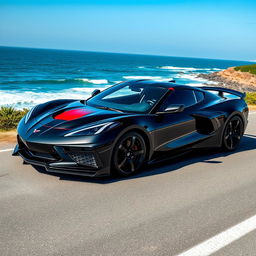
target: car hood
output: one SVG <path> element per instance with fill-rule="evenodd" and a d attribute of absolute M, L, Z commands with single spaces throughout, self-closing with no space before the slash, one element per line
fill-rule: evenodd
<path fill-rule="evenodd" d="M 34 109 L 29 120 L 25 124 L 25 116 L 21 122 L 22 123 L 18 128 L 18 133 L 22 135 L 23 138 L 32 138 L 36 136 L 40 136 L 47 135 L 51 134 L 57 136 L 62 136 L 68 132 L 90 124 L 107 122 L 116 120 L 126 116 L 133 115 L 133 114 L 109 110 L 101 109 L 85 105 L 79 101 L 75 101 L 60 106 L 56 106 L 46 110 L 40 109 L 40 105 Z"/>

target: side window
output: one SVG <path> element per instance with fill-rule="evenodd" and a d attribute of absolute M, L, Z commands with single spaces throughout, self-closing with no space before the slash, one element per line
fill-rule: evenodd
<path fill-rule="evenodd" d="M 204 100 L 204 93 L 200 91 L 196 91 L 198 90 L 194 91 L 196 98 L 197 102 L 200 102 Z"/>
<path fill-rule="evenodd" d="M 164 111 L 169 105 L 174 104 L 182 104 L 186 107 L 189 107 L 197 103 L 197 100 L 194 91 L 189 89 L 178 89 L 171 93 L 160 108 L 160 111 Z"/>

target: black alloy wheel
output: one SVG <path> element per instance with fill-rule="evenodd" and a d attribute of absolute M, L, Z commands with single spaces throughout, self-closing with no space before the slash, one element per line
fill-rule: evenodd
<path fill-rule="evenodd" d="M 244 129 L 244 127 L 242 119 L 238 116 L 235 116 L 231 118 L 226 125 L 225 128 L 223 136 L 223 147 L 225 150 L 232 151 L 236 149 L 243 135 Z"/>
<path fill-rule="evenodd" d="M 139 133 L 133 132 L 129 132 L 120 138 L 115 146 L 113 154 L 112 165 L 116 173 L 122 176 L 128 176 L 135 173 L 136 172 L 141 168 L 145 161 L 146 157 L 146 146 L 145 142 L 143 138 Z"/>

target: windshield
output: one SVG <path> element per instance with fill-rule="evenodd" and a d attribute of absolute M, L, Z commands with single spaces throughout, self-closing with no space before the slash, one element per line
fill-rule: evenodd
<path fill-rule="evenodd" d="M 120 111 L 124 111 L 138 113 L 146 113 L 150 111 L 162 97 L 167 91 L 167 88 L 161 87 L 157 85 L 151 84 L 147 84 L 139 83 L 133 84 L 130 82 L 125 82 L 116 85 L 106 90 L 95 96 L 87 101 L 87 105 L 100 108 L 106 108 L 115 109 Z"/>

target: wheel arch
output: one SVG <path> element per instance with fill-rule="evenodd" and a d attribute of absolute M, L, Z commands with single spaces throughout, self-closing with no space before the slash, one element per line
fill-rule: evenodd
<path fill-rule="evenodd" d="M 150 158 L 152 154 L 151 149 L 152 149 L 149 137 L 148 136 L 142 129 L 140 129 L 134 128 L 128 131 L 129 132 L 135 132 L 141 135 L 143 138 L 146 144 L 146 160 L 148 161 Z"/>
<path fill-rule="evenodd" d="M 232 112 L 229 116 L 227 116 L 223 126 L 222 128 L 221 135 L 221 142 L 222 144 L 222 140 L 224 135 L 225 128 L 227 124 L 232 118 L 236 116 L 240 117 L 243 124 L 244 131 L 245 129 L 245 122 L 244 117 L 241 112 L 237 111 Z"/>
<path fill-rule="evenodd" d="M 153 153 L 152 140 L 149 132 L 144 128 L 140 126 L 136 125 L 132 125 L 127 127 L 120 132 L 116 138 L 113 143 L 113 145 L 111 153 L 111 159 L 113 155 L 113 151 L 114 149 L 116 144 L 121 137 L 125 134 L 129 132 L 136 132 L 140 134 L 143 138 L 145 141 L 147 149 L 147 153 L 146 157 L 147 161 L 150 159 Z"/>

